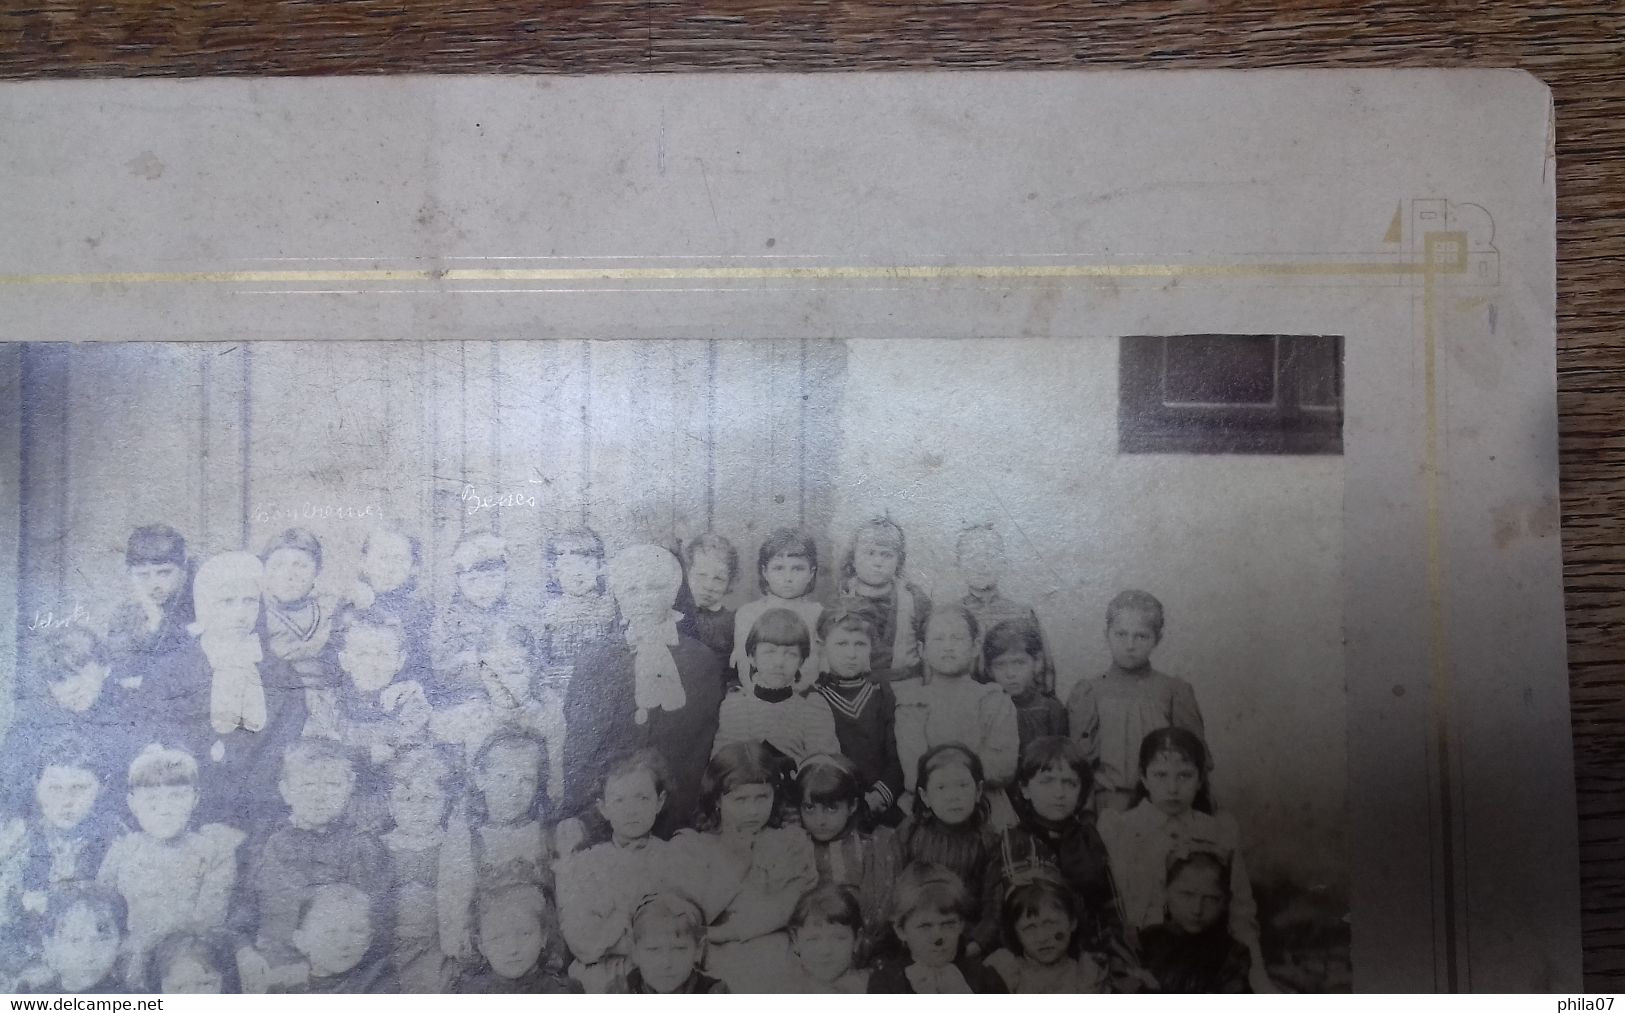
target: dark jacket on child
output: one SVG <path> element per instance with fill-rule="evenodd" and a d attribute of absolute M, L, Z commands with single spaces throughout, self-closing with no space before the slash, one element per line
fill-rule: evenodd
<path fill-rule="evenodd" d="M 724 606 L 713 610 L 699 608 L 692 600 L 685 587 L 677 604 L 677 609 L 683 617 L 678 624 L 679 632 L 694 639 L 713 651 L 724 668 L 728 667 L 734 649 L 735 611 Z"/>
<path fill-rule="evenodd" d="M 1065 705 L 1054 697 L 1029 687 L 1027 693 L 1011 698 L 1016 710 L 1019 740 L 1022 749 L 1037 738 L 1052 736 L 1066 737 L 1068 733 L 1068 715 Z"/>
<path fill-rule="evenodd" d="M 1229 936 L 1226 922 L 1222 921 L 1202 933 L 1189 934 L 1170 924 L 1150 926 L 1140 932 L 1140 948 L 1145 969 L 1156 979 L 1164 993 L 1249 993 L 1250 954 L 1246 947 Z"/>
<path fill-rule="evenodd" d="M 725 983 L 695 970 L 681 987 L 675 990 L 676 993 L 709 994 L 728 994 L 729 990 Z M 653 989 L 646 985 L 639 969 L 633 968 L 627 972 L 624 981 L 612 982 L 608 992 L 620 994 L 655 994 Z"/>
<path fill-rule="evenodd" d="M 451 992 L 458 994 L 578 994 L 583 991 L 579 985 L 561 973 L 540 965 L 518 978 L 507 978 L 498 974 L 487 965 L 483 963 L 460 974 Z"/>
<path fill-rule="evenodd" d="M 915 990 L 907 975 L 907 970 L 911 962 L 905 959 L 885 961 L 871 973 L 866 992 L 870 994 L 914 994 Z M 958 969 L 973 994 L 1006 994 L 1008 989 L 999 975 L 979 962 L 962 958 L 955 961 L 953 966 Z"/>
<path fill-rule="evenodd" d="M 889 684 L 864 676 L 851 679 L 840 679 L 830 676 L 820 683 L 817 690 L 827 702 L 834 718 L 836 734 L 843 753 L 857 767 L 864 793 L 878 789 L 886 800 L 886 809 L 890 809 L 903 791 L 904 778 L 897 752 L 894 719 L 896 696 Z"/>
<path fill-rule="evenodd" d="M 1127 978 L 1139 963 L 1127 942 L 1122 914 L 1105 847 L 1095 826 L 1093 815 L 1086 812 L 1057 824 L 1039 817 L 1024 803 L 1017 807 L 1022 823 L 999 834 L 996 865 L 997 873 L 989 878 L 987 901 L 1002 898 L 1008 869 L 1037 861 L 1054 864 L 1080 904 L 1077 938 L 1082 951 L 1101 955 L 1116 986 L 1123 990 L 1134 991 Z"/>

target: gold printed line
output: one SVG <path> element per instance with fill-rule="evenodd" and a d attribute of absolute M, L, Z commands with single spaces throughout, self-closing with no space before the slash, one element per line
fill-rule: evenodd
<path fill-rule="evenodd" d="M 691 280 L 734 281 L 784 280 L 803 281 L 846 280 L 959 280 L 1104 278 L 1401 276 L 1424 274 L 1426 264 L 1404 261 L 1372 262 L 1330 262 L 1239 264 L 1184 264 L 936 265 L 787 267 L 493 268 L 332 270 L 249 270 L 235 271 L 0 274 L 0 285 L 7 286 L 313 283 L 678 281 Z"/>

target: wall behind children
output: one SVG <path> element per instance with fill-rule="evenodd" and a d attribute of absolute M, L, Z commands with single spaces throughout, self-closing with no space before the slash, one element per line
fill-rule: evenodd
<path fill-rule="evenodd" d="M 1001 590 L 1036 607 L 1056 656 L 1061 699 L 1079 679 L 1100 675 L 1110 663 L 1103 636 L 1105 606 L 1118 591 L 1133 587 L 1153 592 L 1166 606 L 1166 630 L 1152 663 L 1192 682 L 1207 723 L 1216 794 L 1238 814 L 1255 871 L 1341 891 L 1348 877 L 1342 839 L 1347 758 L 1342 625 L 1342 456 L 1120 455 L 1117 451 L 1117 340 L 1094 338 L 849 342 L 836 518 L 838 531 L 881 509 L 900 519 L 909 534 L 908 575 L 941 600 L 965 593 L 954 560 L 955 533 L 971 524 L 991 523 L 1002 533 L 1010 568 Z"/>
<path fill-rule="evenodd" d="M 1341 457 L 1117 455 L 1115 340 L 1079 340 L 778 342 L 476 342 L 9 346 L 0 363 L 17 424 L 21 517 L 0 534 L 17 540 L 22 579 L 16 601 L 22 659 L 42 613 L 108 616 L 125 594 L 124 542 L 132 526 L 165 521 L 185 533 L 195 556 L 261 544 L 286 526 L 309 527 L 324 543 L 323 590 L 342 593 L 354 579 L 362 536 L 379 523 L 400 524 L 423 539 L 431 599 L 445 602 L 453 583 L 446 561 L 461 533 L 491 529 L 508 540 L 514 594 L 532 604 L 541 595 L 544 536 L 587 522 L 614 548 L 640 540 L 673 545 L 710 527 L 730 537 L 742 552 L 735 602 L 756 598 L 755 549 L 771 528 L 802 523 L 820 536 L 820 592 L 828 595 L 853 526 L 888 513 L 909 535 L 908 576 L 941 601 L 964 593 L 953 557 L 957 531 L 990 522 L 1003 534 L 1010 562 L 1005 592 L 1037 606 L 1057 658 L 1062 693 L 1104 669 L 1103 607 L 1117 590 L 1140 586 L 1164 600 L 1169 625 L 1154 663 L 1192 681 L 1207 719 L 1219 794 L 1240 813 L 1257 863 L 1340 889 L 1345 756 L 1341 630 Z"/>

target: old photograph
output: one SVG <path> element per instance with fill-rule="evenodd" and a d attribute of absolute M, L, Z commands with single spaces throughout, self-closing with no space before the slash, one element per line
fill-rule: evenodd
<path fill-rule="evenodd" d="M 0 688 L 0 989 L 135 992 L 1238 992 L 1347 990 L 1351 987 L 1343 587 L 1343 340 L 1333 334 L 1177 334 L 965 339 L 277 342 L 0 345 L 8 439 L 15 577 L 0 588 L 16 678 Z"/>

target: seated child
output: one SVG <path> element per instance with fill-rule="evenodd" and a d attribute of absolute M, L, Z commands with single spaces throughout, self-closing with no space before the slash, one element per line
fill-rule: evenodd
<path fill-rule="evenodd" d="M 393 911 L 390 961 L 395 981 L 403 993 L 442 993 L 450 990 L 456 971 L 450 955 L 441 943 L 442 908 L 439 871 L 449 805 L 448 784 L 453 773 L 450 765 L 435 747 L 417 747 L 398 754 L 389 768 L 390 782 L 386 799 L 393 827 L 381 838 L 387 855 Z"/>
<path fill-rule="evenodd" d="M 1076 937 L 1079 950 L 1104 958 L 1111 973 L 1114 992 L 1137 991 L 1145 982 L 1126 938 L 1106 847 L 1099 835 L 1090 806 L 1091 769 L 1081 747 L 1069 739 L 1053 736 L 1036 739 L 1023 750 L 1014 791 L 1019 824 L 1000 833 L 1000 875 L 990 880 L 984 904 L 995 903 L 1012 885 L 1007 873 L 1016 865 L 1052 865 L 1076 900 L 1079 924 Z"/>
<path fill-rule="evenodd" d="M 355 886 L 344 883 L 327 883 L 316 887 L 307 893 L 299 908 L 297 927 L 292 938 L 293 946 L 302 959 L 303 976 L 272 986 L 270 990 L 298 994 L 350 994 L 383 991 L 387 980 L 387 963 L 374 957 L 375 925 L 371 897 Z"/>
<path fill-rule="evenodd" d="M 1227 924 L 1231 874 L 1223 859 L 1212 853 L 1199 851 L 1175 857 L 1169 863 L 1166 888 L 1167 902 L 1164 922 L 1145 928 L 1139 941 L 1146 968 L 1164 993 L 1244 993 L 1250 991 L 1251 957 L 1247 947 L 1232 937 Z"/>
<path fill-rule="evenodd" d="M 984 964 L 1002 979 L 1011 994 L 1058 994 L 1101 993 L 1109 991 L 1106 967 L 1090 954 L 1076 952 L 1078 922 L 1077 900 L 1054 869 L 1033 866 L 1013 876 L 1000 908 L 1005 948 L 992 953 Z"/>
<path fill-rule="evenodd" d="M 180 930 L 167 936 L 153 949 L 147 965 L 146 985 L 150 990 L 165 994 L 232 994 L 240 992 L 234 948 L 229 937 L 220 933 L 199 933 L 189 930 Z"/>
<path fill-rule="evenodd" d="M 802 827 L 812 841 L 819 885 L 848 887 L 863 903 L 863 923 L 877 928 L 884 921 L 884 903 L 893 879 L 895 854 L 891 828 L 880 827 L 873 835 L 861 829 L 861 788 L 855 768 L 844 756 L 817 755 L 806 759 L 796 771 L 795 785 Z M 864 955 L 874 940 L 862 939 Z"/>
<path fill-rule="evenodd" d="M 180 928 L 220 929 L 224 925 L 237 876 L 237 851 L 245 834 L 224 824 L 208 824 L 195 830 L 189 829 L 198 798 L 196 761 L 189 753 L 154 743 L 142 750 L 128 768 L 126 801 L 140 829 L 112 842 L 98 872 L 97 881 L 121 895 L 127 910 L 126 973 L 128 985 L 136 985 L 149 951 L 162 937 Z"/>
<path fill-rule="evenodd" d="M 430 696 L 438 700 L 442 694 L 461 697 L 477 695 L 480 687 L 479 668 L 481 646 L 490 643 L 498 631 L 511 627 L 529 628 L 508 600 L 508 568 L 505 543 L 493 534 L 483 532 L 465 537 L 457 546 L 452 556 L 456 572 L 456 589 L 450 602 L 438 613 L 431 635 L 431 664 L 440 686 Z"/>
<path fill-rule="evenodd" d="M 413 672 L 430 671 L 426 645 L 432 620 L 432 610 L 421 594 L 418 584 L 418 569 L 421 563 L 419 542 L 415 538 L 393 528 L 381 527 L 369 531 L 362 544 L 358 579 L 348 596 L 348 607 L 364 611 L 373 610 L 397 617 L 403 630 L 406 654 L 405 669 Z"/>
<path fill-rule="evenodd" d="M 902 529 L 889 518 L 880 516 L 857 527 L 843 562 L 838 593 L 842 596 L 856 596 L 869 600 L 873 606 L 876 623 L 872 660 L 873 670 L 881 679 L 892 679 L 913 669 L 919 662 L 919 645 L 925 634 L 925 624 L 931 612 L 931 601 L 924 591 L 906 580 L 903 572 L 906 559 L 906 542 Z"/>
<path fill-rule="evenodd" d="M 124 993 L 132 990 L 132 985 L 121 981 L 116 969 L 120 952 L 122 905 L 114 893 L 93 887 L 83 887 L 69 890 L 60 895 L 45 919 L 45 929 L 39 963 L 26 969 L 16 984 L 18 989 L 39 990 L 86 994 Z"/>
<path fill-rule="evenodd" d="M 1274 991 L 1264 975 L 1255 903 L 1239 847 L 1239 831 L 1229 814 L 1213 812 L 1207 778 L 1207 754 L 1202 740 L 1185 728 L 1169 727 L 1148 734 L 1139 751 L 1140 784 L 1137 804 L 1126 811 L 1103 810 L 1098 829 L 1106 847 L 1114 880 L 1119 890 L 1131 939 L 1147 928 L 1162 922 L 1167 910 L 1167 867 L 1176 852 L 1200 849 L 1219 856 L 1229 867 L 1228 932 L 1252 954 L 1252 989 L 1261 992 Z"/>
<path fill-rule="evenodd" d="M 775 990 L 790 966 L 787 926 L 798 898 L 818 882 L 811 841 L 800 828 L 779 826 L 785 778 L 782 759 L 761 743 L 739 742 L 723 747 L 711 760 L 702 779 L 698 830 L 679 833 L 670 842 L 668 866 L 670 882 L 694 893 L 708 924 L 707 970 L 737 992 L 767 992 Z"/>
<path fill-rule="evenodd" d="M 338 648 L 338 665 L 347 678 L 347 690 L 338 697 L 336 738 L 361 754 L 372 766 L 386 765 L 398 751 L 425 742 L 432 712 L 422 683 L 404 669 L 408 658 L 406 631 L 397 617 L 386 612 L 347 610 L 340 616 L 334 635 Z"/>
<path fill-rule="evenodd" d="M 34 680 L 24 677 L 17 700 L 18 711 L 5 740 L 6 757 L 30 762 L 40 756 L 40 732 L 70 732 L 98 745 L 98 752 L 117 762 L 117 769 L 97 769 L 105 778 L 120 775 L 128 757 L 114 756 L 128 745 L 130 716 L 135 710 L 140 692 L 111 679 L 110 654 L 102 641 L 92 630 L 75 625 L 47 632 L 33 661 Z M 9 809 L 19 808 L 25 798 L 5 797 Z M 13 796 L 16 786 L 7 786 L 0 791 Z"/>
<path fill-rule="evenodd" d="M 901 870 L 891 894 L 892 928 L 901 947 L 901 956 L 878 967 L 869 977 L 868 992 L 872 994 L 930 994 L 1006 993 L 1002 979 L 979 962 L 961 957 L 961 939 L 965 930 L 970 901 L 962 881 L 947 868 L 927 863 L 915 863 Z"/>
<path fill-rule="evenodd" d="M 604 777 L 596 812 L 608 823 L 610 839 L 562 856 L 556 864 L 559 915 L 563 937 L 575 959 L 569 973 L 590 993 L 606 992 L 632 950 L 632 913 L 638 902 L 656 889 L 666 869 L 666 844 L 652 833 L 667 799 L 665 763 L 654 750 L 640 750 L 611 765 Z M 564 821 L 557 832 L 561 842 L 571 821 Z"/>
<path fill-rule="evenodd" d="M 799 974 L 780 992 L 862 994 L 867 992 L 869 973 L 855 966 L 864 935 L 864 923 L 858 899 L 852 890 L 844 886 L 821 885 L 803 895 L 792 913 L 789 925 L 791 951 L 797 961 Z"/>
<path fill-rule="evenodd" d="M 700 642 L 713 651 L 725 667 L 734 654 L 735 612 L 724 605 L 724 600 L 733 587 L 739 568 L 738 551 L 725 537 L 708 532 L 690 539 L 683 547 L 681 555 L 685 576 L 685 591 L 679 598 L 678 609 L 684 615 L 679 627 L 680 632 Z"/>
<path fill-rule="evenodd" d="M 1162 638 L 1165 614 L 1159 600 L 1146 592 L 1131 590 L 1120 593 L 1107 605 L 1106 638 L 1113 664 L 1101 677 L 1079 681 L 1067 701 L 1069 734 L 1082 744 L 1095 769 L 1096 810 L 1129 808 L 1138 792 L 1136 760 L 1140 745 L 1149 733 L 1169 726 L 1187 729 L 1199 739 L 1204 736 L 1203 721 L 1192 687 L 1185 680 L 1159 672 L 1151 667 L 1151 654 Z"/>
<path fill-rule="evenodd" d="M 728 661 L 738 674 L 740 686 L 748 689 L 753 679 L 753 666 L 748 639 L 760 618 L 770 610 L 788 609 L 799 618 L 808 632 L 816 630 L 822 607 L 813 595 L 818 569 L 817 541 L 808 533 L 794 529 L 782 528 L 774 531 L 763 543 L 758 554 L 758 575 L 761 597 L 741 606 L 735 616 L 733 653 Z M 818 675 L 810 644 L 795 682 L 798 689 L 809 689 Z"/>
<path fill-rule="evenodd" d="M 840 747 L 830 706 L 821 694 L 800 695 L 795 692 L 796 675 L 812 652 L 808 628 L 792 610 L 775 608 L 761 613 L 750 629 L 743 648 L 754 675 L 727 694 L 721 705 L 713 755 L 731 743 L 765 742 L 795 763 L 818 753 L 839 753 Z"/>
<path fill-rule="evenodd" d="M 586 646 L 607 638 L 613 631 L 616 620 L 615 606 L 607 588 L 605 547 L 601 538 L 589 528 L 578 528 L 547 539 L 544 548 L 545 583 L 541 611 L 540 647 L 544 658 L 542 676 L 544 682 L 561 692 L 567 687 L 576 659 Z"/>
<path fill-rule="evenodd" d="M 186 645 L 190 638 L 186 628 L 193 620 L 190 595 L 184 592 L 190 576 L 185 539 L 172 528 L 162 524 L 136 528 L 128 538 L 125 559 L 132 595 L 116 611 L 109 625 L 107 641 L 116 676 L 122 680 L 140 680 L 149 666 Z"/>
<path fill-rule="evenodd" d="M 48 762 L 59 745 L 71 742 L 94 744 L 95 755 L 87 758 L 100 781 L 121 780 L 129 761 L 128 750 L 137 693 L 111 680 L 107 651 L 95 633 L 81 626 L 71 626 L 46 633 L 30 661 L 20 672 L 15 714 L 0 746 L 0 753 L 10 771 L 38 771 Z M 0 777 L 0 813 L 18 815 L 30 808 L 35 780 L 31 777 Z M 0 925 L 5 916 L 0 903 Z"/>
<path fill-rule="evenodd" d="M 1019 743 L 1023 749 L 1035 739 L 1047 736 L 1066 736 L 1068 729 L 1068 711 L 1053 695 L 1039 686 L 1046 662 L 1042 637 L 1036 622 L 1025 619 L 1003 621 L 988 630 L 982 643 L 982 668 L 990 682 L 999 686 L 1010 698 L 1016 710 Z"/>
<path fill-rule="evenodd" d="M 904 776 L 898 759 L 894 725 L 897 700 L 890 684 L 872 677 L 871 658 L 875 632 L 874 613 L 864 599 L 846 598 L 821 614 L 817 636 L 823 645 L 827 673 L 819 682 L 816 689 L 830 707 L 842 753 L 855 766 L 863 786 L 860 815 L 867 826 L 896 822 L 896 802 L 903 792 Z"/>
<path fill-rule="evenodd" d="M 273 966 L 295 960 L 291 938 L 297 927 L 300 907 L 317 885 L 337 883 L 350 884 L 370 896 L 377 895 L 384 871 L 383 851 L 373 836 L 358 831 L 344 819 L 356 781 L 352 759 L 344 748 L 328 739 L 300 738 L 285 750 L 278 788 L 289 813 L 289 824 L 268 834 L 251 869 L 258 910 L 257 949 Z"/>
<path fill-rule="evenodd" d="M 916 789 L 912 777 L 927 750 L 946 743 L 961 743 L 976 752 L 991 788 L 1002 788 L 1013 780 L 1019 754 L 1019 734 L 1014 705 L 1001 688 L 977 682 L 970 677 L 979 629 L 974 618 L 962 606 L 952 605 L 935 610 L 926 624 L 921 675 L 893 683 L 897 701 L 895 724 L 898 753 L 909 792 Z"/>
<path fill-rule="evenodd" d="M 494 736 L 511 731 L 533 736 L 543 743 L 550 775 L 544 785 L 551 800 L 559 798 L 563 790 L 563 748 L 565 733 L 562 693 L 534 677 L 535 651 L 529 630 L 521 626 L 506 625 L 491 629 L 477 644 L 476 694 L 435 712 L 430 727 L 436 739 L 461 746 L 469 759 Z"/>
<path fill-rule="evenodd" d="M 632 913 L 633 946 L 630 967 L 622 978 L 615 981 L 609 991 L 626 994 L 728 993 L 726 983 L 701 972 L 700 966 L 706 955 L 706 921 L 697 903 L 676 892 L 663 892 L 643 898 Z"/>
<path fill-rule="evenodd" d="M 481 895 L 476 904 L 475 939 L 479 961 L 461 973 L 453 990 L 459 994 L 564 994 L 581 990 L 556 970 L 558 959 L 553 914 L 540 887 L 520 884 L 498 887 Z"/>
<path fill-rule="evenodd" d="M 912 863 L 936 864 L 952 872 L 969 895 L 963 914 L 971 920 L 965 928 L 967 955 L 984 957 L 996 940 L 997 928 L 994 911 L 981 911 L 981 901 L 992 866 L 996 865 L 998 833 L 990 826 L 983 770 L 977 755 L 962 745 L 951 743 L 932 748 L 919 760 L 917 774 L 918 790 L 914 800 L 913 814 L 898 827 L 895 836 L 895 864 L 899 869 Z"/>
<path fill-rule="evenodd" d="M 112 833 L 112 821 L 104 810 L 98 765 L 84 740 L 68 733 L 43 737 L 34 780 L 34 814 L 0 833 L 10 846 L 0 844 L 0 928 L 21 925 L 28 917 L 48 911 L 50 896 L 56 892 L 93 883 Z"/>
<path fill-rule="evenodd" d="M 335 597 L 315 592 L 316 581 L 321 571 L 322 549 L 316 537 L 304 528 L 290 528 L 270 539 L 262 550 L 261 559 L 264 564 L 264 628 L 270 653 L 291 665 L 308 688 L 324 689 L 332 686 L 334 673 L 326 652 L 339 602 Z"/>
<path fill-rule="evenodd" d="M 1003 622 L 1021 622 L 1031 627 L 1037 643 L 1033 684 L 1039 695 L 1053 698 L 1055 691 L 1055 674 L 1036 613 L 1031 606 L 1013 601 L 1002 594 L 998 585 L 1008 567 L 1003 538 L 990 523 L 965 528 L 957 538 L 955 559 L 967 585 L 967 594 L 959 601 L 977 620 L 980 629 L 990 631 Z M 977 677 L 983 681 L 993 681 L 993 674 L 985 663 L 978 666 Z"/>
<path fill-rule="evenodd" d="M 526 885 L 539 887 L 552 896 L 555 850 L 552 836 L 544 820 L 547 811 L 542 786 L 546 778 L 546 745 L 531 733 L 503 730 L 484 743 L 469 766 L 475 797 L 468 813 L 454 812 L 438 857 L 437 889 L 441 906 L 441 945 L 445 952 L 464 956 L 472 952 L 477 897 L 503 886 Z"/>

